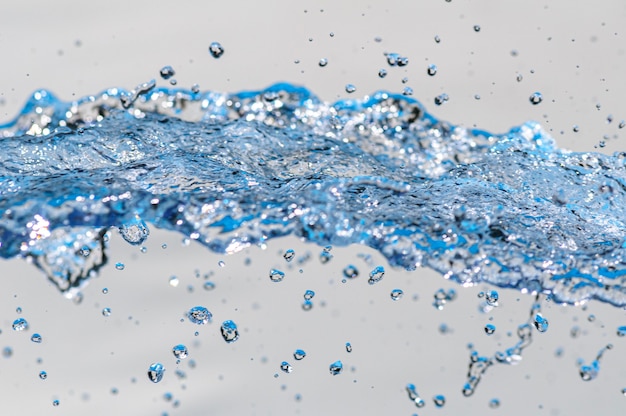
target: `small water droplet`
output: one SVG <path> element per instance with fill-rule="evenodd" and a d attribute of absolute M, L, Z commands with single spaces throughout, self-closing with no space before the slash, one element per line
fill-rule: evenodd
<path fill-rule="evenodd" d="M 474 97 L 475 100 L 480 100 L 481 98 L 482 97 L 478 94 L 475 94 Z"/>
<path fill-rule="evenodd" d="M 328 251 L 324 250 L 320 253 L 319 258 L 319 259 L 322 264 L 327 264 L 331 259 L 332 261 L 333 255 Z"/>
<path fill-rule="evenodd" d="M 14 320 L 12 324 L 12 329 L 15 331 L 23 331 L 28 329 L 29 325 L 27 321 L 23 318 L 19 318 L 15 320 Z"/>
<path fill-rule="evenodd" d="M 383 277 L 385 273 L 385 270 L 383 266 L 376 266 L 371 272 L 370 270 L 368 282 L 371 286 L 372 285 L 380 281 Z"/>
<path fill-rule="evenodd" d="M 287 362 L 285 361 L 283 361 L 280 366 L 281 370 L 286 373 L 291 373 L 293 370 L 292 366 Z"/>
<path fill-rule="evenodd" d="M 334 37 L 335 36 L 334 32 L 330 32 L 329 35 L 330 37 Z"/>
<path fill-rule="evenodd" d="M 211 312 L 209 312 L 207 308 L 201 306 L 197 306 L 190 309 L 187 314 L 189 320 L 193 323 L 198 325 L 202 325 L 207 323 L 211 320 L 212 316 Z"/>
<path fill-rule="evenodd" d="M 167 249 L 168 246 L 167 243 L 163 243 L 161 246 L 162 249 Z"/>
<path fill-rule="evenodd" d="M 42 341 L 42 337 L 39 333 L 35 333 L 30 337 L 31 341 L 37 343 L 41 343 Z"/>
<path fill-rule="evenodd" d="M 416 390 L 416 388 L 414 384 L 407 384 L 406 388 L 407 394 L 408 392 L 409 399 L 415 403 L 416 407 L 420 408 L 424 407 L 426 403 L 425 402 L 419 395 Z"/>
<path fill-rule="evenodd" d="M 549 325 L 548 320 L 543 317 L 540 313 L 539 313 L 535 315 L 534 320 L 534 325 L 537 330 L 542 333 L 547 331 Z"/>
<path fill-rule="evenodd" d="M 8 347 L 4 347 L 2 351 L 2 354 L 4 358 L 9 358 L 12 356 L 13 352 L 12 348 L 7 346 Z"/>
<path fill-rule="evenodd" d="M 356 90 L 356 86 L 352 84 L 346 84 L 345 89 L 346 92 L 349 93 L 354 93 Z"/>
<path fill-rule="evenodd" d="M 125 266 L 124 263 L 120 262 L 117 262 L 115 265 L 115 267 L 116 269 L 122 271 L 120 270 L 124 270 Z"/>
<path fill-rule="evenodd" d="M 327 58 L 321 58 L 318 63 L 319 66 L 321 67 L 325 67 L 328 63 L 328 62 Z"/>
<path fill-rule="evenodd" d="M 387 70 L 385 69 L 380 69 L 378 72 L 378 76 L 381 78 L 385 78 L 387 75 Z"/>
<path fill-rule="evenodd" d="M 304 294 L 304 299 L 306 300 L 310 300 L 315 296 L 315 292 L 312 290 L 306 290 Z"/>
<path fill-rule="evenodd" d="M 543 100 L 542 94 L 539 92 L 535 92 L 529 97 L 529 102 L 530 100 L 531 104 L 536 105 L 540 104 Z"/>
<path fill-rule="evenodd" d="M 623 337 L 626 336 L 626 326 L 619 326 L 617 330 L 617 334 L 619 337 Z"/>
<path fill-rule="evenodd" d="M 225 262 L 223 260 L 219 260 L 221 261 L 218 261 L 218 266 L 222 268 L 226 266 Z"/>
<path fill-rule="evenodd" d="M 160 363 L 157 362 L 150 365 L 150 366 L 147 373 L 149 380 L 153 382 L 153 383 L 157 383 L 161 381 L 163 377 L 165 370 L 164 366 Z"/>
<path fill-rule="evenodd" d="M 481 26 L 479 25 L 474 25 L 473 28 L 475 32 L 480 32 L 481 28 Z"/>
<path fill-rule="evenodd" d="M 224 53 L 224 49 L 220 43 L 218 42 L 212 42 L 209 46 L 209 51 L 212 57 L 217 59 L 221 57 Z"/>
<path fill-rule="evenodd" d="M 486 324 L 484 329 L 486 334 L 488 335 L 492 335 L 495 331 L 496 329 L 495 325 L 491 324 Z"/>
<path fill-rule="evenodd" d="M 188 355 L 188 350 L 186 346 L 182 344 L 177 344 L 179 345 L 175 345 L 172 349 L 172 352 L 175 357 L 180 360 L 185 359 Z"/>
<path fill-rule="evenodd" d="M 496 290 L 491 290 L 486 293 L 485 296 L 486 301 L 489 306 L 497 307 L 498 306 L 499 294 Z"/>
<path fill-rule="evenodd" d="M 191 89 L 192 93 L 197 94 L 200 92 L 200 88 L 199 84 L 195 83 L 191 86 Z"/>
<path fill-rule="evenodd" d="M 618 125 L 618 128 L 621 129 L 625 127 L 626 125 L 626 121 L 622 120 L 621 120 Z"/>
<path fill-rule="evenodd" d="M 434 103 L 439 106 L 443 104 L 449 100 L 449 96 L 445 93 L 442 93 L 434 98 Z"/>
<path fill-rule="evenodd" d="M 210 281 L 206 281 L 203 285 L 203 288 L 208 291 L 214 290 L 215 288 L 215 283 Z"/>
<path fill-rule="evenodd" d="M 160 75 L 164 80 L 168 80 L 169 79 L 173 76 L 175 75 L 175 71 L 172 67 L 168 65 L 169 66 L 165 66 L 160 69 Z"/>
<path fill-rule="evenodd" d="M 305 300 L 302 304 L 302 309 L 306 311 L 308 311 L 312 309 L 313 307 L 313 302 L 312 302 L 309 300 Z"/>
<path fill-rule="evenodd" d="M 23 313 L 22 312 L 22 308 L 21 307 L 17 307 L 16 309 L 16 313 L 19 314 Z"/>
<path fill-rule="evenodd" d="M 56 407 L 60 405 L 60 401 L 58 399 L 54 399 L 52 403 L 54 407 Z"/>
<path fill-rule="evenodd" d="M 343 270 L 343 275 L 347 278 L 352 279 L 358 277 L 359 273 L 358 269 L 353 265 L 347 265 Z"/>
<path fill-rule="evenodd" d="M 294 359 L 295 359 L 299 361 L 306 357 L 306 353 L 304 350 L 298 349 L 293 353 Z"/>
<path fill-rule="evenodd" d="M 223 338 L 227 343 L 231 343 L 237 341 L 239 337 L 239 334 L 237 326 L 232 320 L 227 320 L 222 323 L 220 330 Z"/>
<path fill-rule="evenodd" d="M 108 288 L 107 289 L 106 287 L 102 289 L 102 293 L 104 294 L 108 294 L 109 291 Z"/>
<path fill-rule="evenodd" d="M 179 285 L 180 281 L 177 276 L 171 276 L 168 281 L 168 282 L 171 287 L 176 287 Z"/>
<path fill-rule="evenodd" d="M 594 314 L 590 314 L 587 319 L 588 319 L 589 322 L 594 322 L 596 318 Z"/>
<path fill-rule="evenodd" d="M 434 38 L 434 39 L 436 43 L 440 43 L 441 39 L 439 35 L 435 35 Z"/>
<path fill-rule="evenodd" d="M 521 82 L 523 79 L 523 75 L 518 73 L 516 76 L 516 80 L 517 82 Z"/>
<path fill-rule="evenodd" d="M 46 371 L 40 371 L 39 374 L 39 378 L 42 380 L 46 380 L 48 376 Z"/>
<path fill-rule="evenodd" d="M 407 86 L 403 88 L 402 95 L 407 96 L 412 96 L 413 94 L 413 90 L 412 88 Z"/>
<path fill-rule="evenodd" d="M 390 296 L 393 301 L 397 301 L 402 298 L 402 297 L 404 293 L 401 289 L 393 289 L 390 294 Z"/>
<path fill-rule="evenodd" d="M 294 259 L 295 255 L 295 251 L 292 249 L 287 249 L 283 255 L 283 257 L 287 262 L 291 262 Z"/>
<path fill-rule="evenodd" d="M 329 367 L 330 374 L 334 375 L 333 376 L 337 375 L 341 373 L 343 369 L 343 365 L 341 361 L 340 360 L 333 362 Z"/>
<path fill-rule="evenodd" d="M 574 132 L 579 132 L 579 127 L 578 125 L 574 125 L 572 129 Z"/>
<path fill-rule="evenodd" d="M 349 353 L 353 352 L 352 351 L 352 346 L 350 342 L 347 342 L 345 345 L 346 351 Z"/>
<path fill-rule="evenodd" d="M 433 64 L 429 64 L 427 69 L 427 73 L 429 76 L 433 76 L 437 74 L 437 70 L 438 70 L 437 66 Z"/>
<path fill-rule="evenodd" d="M 433 401 L 436 407 L 440 408 L 444 406 L 446 401 L 445 396 L 441 395 L 437 395 L 433 397 Z"/>
<path fill-rule="evenodd" d="M 102 315 L 106 317 L 107 317 L 111 315 L 111 309 L 107 307 L 106 307 L 102 309 Z"/>
<path fill-rule="evenodd" d="M 496 398 L 489 400 L 489 407 L 493 409 L 495 409 L 499 407 L 500 405 L 500 400 Z"/>
<path fill-rule="evenodd" d="M 281 282 L 284 278 L 284 272 L 281 271 L 276 269 L 271 269 L 269 275 L 271 281 L 276 282 Z"/>

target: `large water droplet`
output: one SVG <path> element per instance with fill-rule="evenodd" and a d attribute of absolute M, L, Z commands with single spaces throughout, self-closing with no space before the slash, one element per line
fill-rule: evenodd
<path fill-rule="evenodd" d="M 187 314 L 188 318 L 191 322 L 195 324 L 202 325 L 207 323 L 211 320 L 212 316 L 211 312 L 209 312 L 207 308 L 201 306 L 197 306 L 190 309 Z"/>
<path fill-rule="evenodd" d="M 48 376 L 46 371 L 40 371 L 39 374 L 39 378 L 42 380 L 46 380 Z"/>
<path fill-rule="evenodd" d="M 23 318 L 19 318 L 15 320 L 14 320 L 12 325 L 12 329 L 15 331 L 23 331 L 28 329 L 29 325 L 27 321 Z"/>
<path fill-rule="evenodd" d="M 281 282 L 283 279 L 285 275 L 284 276 L 284 272 L 281 271 L 276 269 L 271 269 L 269 275 L 270 279 L 274 282 Z"/>
<path fill-rule="evenodd" d="M 172 349 L 173 355 L 178 359 L 185 359 L 188 355 L 188 350 L 186 346 L 182 344 L 177 344 L 179 345 L 175 345 Z"/>
<path fill-rule="evenodd" d="M 209 47 L 209 51 L 212 57 L 216 58 L 216 59 L 221 57 L 224 53 L 224 49 L 220 43 L 218 42 L 212 42 Z"/>
<path fill-rule="evenodd" d="M 150 365 L 150 366 L 147 373 L 149 380 L 153 382 L 153 383 L 157 383 L 161 381 L 163 377 L 165 369 L 163 365 L 162 364 L 157 362 Z"/>
<path fill-rule="evenodd" d="M 385 270 L 383 266 L 376 266 L 371 272 L 370 270 L 368 282 L 371 286 L 372 285 L 380 281 L 383 277 L 385 273 Z"/>
<path fill-rule="evenodd" d="M 119 231 L 120 235 L 124 238 L 124 240 L 133 245 L 140 245 L 148 238 L 149 234 L 149 229 L 144 221 L 139 218 L 140 217 L 135 217 L 134 219 L 126 223 L 119 227 Z"/>
<path fill-rule="evenodd" d="M 334 375 L 333 376 L 337 375 L 341 373 L 343 369 L 343 365 L 341 361 L 339 360 L 330 364 L 329 368 L 330 374 Z"/>
<path fill-rule="evenodd" d="M 231 343 L 237 341 L 239 337 L 239 334 L 237 326 L 232 320 L 227 320 L 222 323 L 220 330 L 223 338 L 227 343 Z"/>
<path fill-rule="evenodd" d="M 540 104 L 542 102 L 543 98 L 542 94 L 539 92 L 534 92 L 534 93 L 530 95 L 529 100 L 532 103 L 530 104 L 536 105 Z"/>
<path fill-rule="evenodd" d="M 548 320 L 543 317 L 540 313 L 539 313 L 535 315 L 534 320 L 534 325 L 537 330 L 542 333 L 547 331 L 549 325 Z"/>

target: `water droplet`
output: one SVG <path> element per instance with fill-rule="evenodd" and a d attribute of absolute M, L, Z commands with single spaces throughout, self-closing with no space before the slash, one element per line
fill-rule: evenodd
<path fill-rule="evenodd" d="M 325 67 L 328 63 L 328 62 L 327 58 L 321 58 L 318 63 L 319 66 L 321 67 Z"/>
<path fill-rule="evenodd" d="M 215 288 L 215 283 L 210 281 L 206 281 L 203 285 L 203 288 L 208 291 L 214 290 Z"/>
<path fill-rule="evenodd" d="M 60 401 L 58 399 L 54 399 L 52 403 L 54 407 L 56 407 L 60 405 Z"/>
<path fill-rule="evenodd" d="M 320 253 L 319 258 L 320 262 L 323 264 L 325 264 L 332 260 L 333 256 L 329 251 L 324 250 Z"/>
<path fill-rule="evenodd" d="M 393 289 L 390 295 L 392 300 L 395 301 L 401 299 L 404 293 L 401 289 Z"/>
<path fill-rule="evenodd" d="M 416 388 L 414 384 L 407 384 L 406 389 L 407 392 L 410 400 L 411 400 L 415 403 L 416 407 L 420 408 L 424 407 L 426 403 L 425 402 L 419 395 L 416 390 Z"/>
<path fill-rule="evenodd" d="M 106 307 L 102 309 L 102 315 L 106 317 L 107 317 L 111 315 L 111 309 L 107 307 Z"/>
<path fill-rule="evenodd" d="M 495 325 L 491 324 L 486 324 L 484 329 L 487 335 L 491 335 L 495 332 L 496 328 Z"/>
<path fill-rule="evenodd" d="M 218 261 L 218 266 L 222 268 L 226 266 L 225 262 L 223 260 L 219 260 L 221 261 Z"/>
<path fill-rule="evenodd" d="M 429 76 L 433 76 L 436 75 L 438 69 L 436 65 L 432 64 L 430 64 L 427 69 L 427 73 Z"/>
<path fill-rule="evenodd" d="M 626 396 L 626 388 L 623 388 L 621 391 L 624 396 Z"/>
<path fill-rule="evenodd" d="M 163 243 L 161 246 L 162 249 L 167 249 L 168 246 L 167 243 Z"/>
<path fill-rule="evenodd" d="M 436 35 L 435 34 L 434 39 L 436 43 L 440 43 L 441 39 L 439 36 L 440 35 Z"/>
<path fill-rule="evenodd" d="M 304 350 L 298 349 L 293 353 L 294 359 L 295 359 L 299 361 L 306 357 L 306 353 Z"/>
<path fill-rule="evenodd" d="M 309 300 L 305 300 L 302 304 L 302 309 L 306 311 L 308 311 L 312 309 L 313 307 L 313 302 L 312 302 Z"/>
<path fill-rule="evenodd" d="M 474 25 L 473 28 L 475 32 L 480 32 L 481 28 L 481 26 L 479 25 Z"/>
<path fill-rule="evenodd" d="M 334 362 L 329 366 L 330 373 L 334 376 L 337 375 L 341 373 L 343 369 L 343 365 L 341 361 L 339 360 Z"/>
<path fill-rule="evenodd" d="M 617 334 L 619 337 L 623 337 L 626 336 L 626 326 L 619 326 L 617 330 Z"/>
<path fill-rule="evenodd" d="M 587 319 L 588 319 L 589 322 L 594 322 L 596 318 L 594 314 L 590 314 Z"/>
<path fill-rule="evenodd" d="M 346 351 L 349 353 L 353 352 L 352 351 L 352 346 L 350 342 L 347 342 L 345 345 Z"/>
<path fill-rule="evenodd" d="M 292 366 L 287 362 L 285 361 L 283 361 L 280 366 L 281 370 L 286 373 L 291 373 L 293 370 Z"/>
<path fill-rule="evenodd" d="M 480 100 L 481 98 L 482 97 L 478 94 L 475 94 L 474 97 L 475 100 Z"/>
<path fill-rule="evenodd" d="M 222 56 L 224 52 L 224 48 L 222 46 L 219 42 L 212 42 L 209 47 L 209 51 L 212 57 L 217 59 L 221 57 Z"/>
<path fill-rule="evenodd" d="M 456 299 L 457 294 L 455 290 L 451 288 L 446 291 L 442 287 L 434 293 L 433 297 L 434 299 L 433 306 L 439 310 L 442 310 L 446 303 L 450 302 Z"/>
<path fill-rule="evenodd" d="M 499 407 L 500 405 L 500 400 L 496 398 L 489 400 L 489 407 L 493 409 L 495 409 Z"/>
<path fill-rule="evenodd" d="M 237 341 L 239 337 L 239 334 L 236 323 L 231 320 L 227 320 L 222 323 L 220 330 L 223 338 L 227 343 L 231 343 Z"/>
<path fill-rule="evenodd" d="M 102 293 L 104 294 L 108 294 L 108 290 L 109 292 L 108 287 L 107 289 L 106 287 L 102 289 Z"/>
<path fill-rule="evenodd" d="M 48 376 L 46 371 L 40 371 L 39 374 L 39 378 L 42 380 L 46 380 Z"/>
<path fill-rule="evenodd" d="M 578 125 L 574 125 L 572 129 L 574 132 L 579 132 L 579 127 Z"/>
<path fill-rule="evenodd" d="M 192 93 L 197 94 L 200 92 L 200 88 L 199 84 L 195 83 L 191 86 L 191 89 Z"/>
<path fill-rule="evenodd" d="M 618 128 L 621 129 L 625 127 L 626 125 L 626 121 L 622 120 L 621 120 L 618 125 Z"/>
<path fill-rule="evenodd" d="M 135 245 L 140 245 L 148 238 L 149 234 L 149 229 L 144 221 L 139 218 L 140 217 L 135 217 L 134 219 L 123 225 L 119 227 L 119 232 L 122 237 L 130 244 Z"/>
<path fill-rule="evenodd" d="M 534 92 L 529 98 L 529 100 L 533 105 L 537 105 L 541 103 L 543 99 L 542 94 L 539 92 Z"/>
<path fill-rule="evenodd" d="M 284 272 L 281 271 L 276 269 L 271 269 L 269 275 L 271 281 L 276 282 L 281 282 L 283 279 L 285 275 L 284 276 Z"/>
<path fill-rule="evenodd" d="M 176 287 L 179 285 L 180 281 L 177 276 L 171 276 L 168 281 L 168 282 L 171 287 Z"/>
<path fill-rule="evenodd" d="M 385 273 L 385 270 L 383 266 L 376 266 L 371 272 L 370 270 L 368 282 L 371 286 L 372 285 L 380 281 L 383 277 Z"/>
<path fill-rule="evenodd" d="M 334 32 L 330 32 L 329 35 L 330 37 L 334 37 L 335 36 Z"/>
<path fill-rule="evenodd" d="M 306 290 L 306 292 L 304 294 L 304 299 L 306 300 L 310 300 L 315 296 L 315 292 L 311 290 Z"/>
<path fill-rule="evenodd" d="M 124 270 L 125 266 L 124 263 L 120 262 L 117 262 L 115 265 L 115 267 L 116 269 L 122 271 L 120 270 Z"/>
<path fill-rule="evenodd" d="M 347 278 L 352 279 L 358 277 L 359 273 L 357 268 L 353 265 L 347 265 L 343 270 L 343 275 Z"/>
<path fill-rule="evenodd" d="M 517 82 L 521 82 L 523 79 L 523 75 L 518 73 L 516 76 L 516 80 Z"/>
<path fill-rule="evenodd" d="M 380 69 L 378 72 L 378 76 L 381 78 L 385 78 L 387 75 L 387 70 L 385 69 Z"/>
<path fill-rule="evenodd" d="M 198 325 L 202 325 L 207 323 L 211 320 L 212 316 L 211 312 L 209 312 L 207 308 L 201 306 L 197 306 L 190 309 L 187 314 L 189 320 L 193 323 Z"/>
<path fill-rule="evenodd" d="M 446 401 L 445 396 L 441 395 L 435 395 L 433 398 L 433 399 L 435 406 L 440 408 L 444 406 Z"/>
<path fill-rule="evenodd" d="M 14 320 L 12 324 L 12 329 L 15 331 L 23 331 L 28 329 L 29 325 L 27 321 L 23 318 L 19 318 L 15 320 Z"/>
<path fill-rule="evenodd" d="M 163 377 L 165 370 L 164 366 L 160 363 L 157 362 L 150 365 L 150 366 L 147 373 L 149 380 L 153 382 L 153 383 L 157 383 L 161 381 Z"/>
<path fill-rule="evenodd" d="M 413 90 L 412 88 L 407 86 L 408 87 L 403 88 L 402 95 L 406 96 L 410 96 L 413 95 Z"/>
<path fill-rule="evenodd" d="M 41 343 L 42 341 L 42 337 L 39 333 L 35 333 L 30 337 L 31 341 L 37 343 Z"/>
<path fill-rule="evenodd" d="M 9 358 L 12 356 L 13 352 L 12 348 L 7 346 L 3 348 L 2 354 L 4 358 Z"/>
<path fill-rule="evenodd" d="M 498 306 L 499 294 L 496 290 L 491 290 L 486 293 L 485 296 L 486 301 L 489 306 L 497 307 Z"/>
<path fill-rule="evenodd" d="M 549 325 L 548 320 L 543 317 L 540 313 L 539 313 L 535 315 L 534 320 L 534 325 L 537 330 L 542 333 L 547 331 Z"/>
<path fill-rule="evenodd" d="M 21 307 L 17 307 L 16 309 L 16 313 L 19 314 L 23 313 L 22 312 L 22 308 Z"/>
<path fill-rule="evenodd" d="M 449 100 L 449 96 L 445 93 L 442 93 L 434 98 L 434 103 L 439 106 L 443 104 Z"/>
<path fill-rule="evenodd" d="M 177 344 L 179 345 L 175 345 L 172 349 L 173 355 L 178 359 L 185 359 L 188 355 L 188 350 L 186 346 L 182 344 Z"/>
<path fill-rule="evenodd" d="M 354 93 L 356 91 L 356 87 L 352 84 L 346 84 L 345 89 L 346 92 L 349 93 Z"/>
<path fill-rule="evenodd" d="M 283 255 L 283 257 L 287 262 L 291 262 L 294 259 L 295 255 L 295 251 L 292 249 L 287 249 Z"/>
<path fill-rule="evenodd" d="M 171 78 L 171 77 L 175 75 L 175 71 L 172 67 L 168 65 L 161 68 L 160 72 L 160 76 L 165 80 L 167 80 Z"/>

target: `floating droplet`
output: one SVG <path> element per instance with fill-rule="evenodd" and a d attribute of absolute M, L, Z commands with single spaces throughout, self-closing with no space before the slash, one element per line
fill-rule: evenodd
<path fill-rule="evenodd" d="M 619 337 L 623 337 L 626 336 L 626 326 L 619 326 L 617 330 L 617 334 Z"/>
<path fill-rule="evenodd" d="M 306 290 L 304 294 L 304 299 L 306 300 L 310 300 L 315 296 L 315 292 L 311 290 Z"/>
<path fill-rule="evenodd" d="M 226 266 L 225 262 L 223 260 L 219 260 L 221 261 L 218 261 L 218 266 L 222 268 Z"/>
<path fill-rule="evenodd" d="M 347 265 L 343 270 L 343 275 L 347 278 L 352 279 L 358 277 L 359 273 L 357 268 L 353 265 Z"/>
<path fill-rule="evenodd" d="M 283 279 L 285 275 L 284 276 L 284 272 L 281 271 L 276 269 L 271 269 L 269 275 L 270 279 L 274 282 L 281 282 Z"/>
<path fill-rule="evenodd" d="M 175 345 L 172 349 L 173 355 L 178 359 L 185 359 L 188 355 L 188 350 L 186 346 L 182 344 L 177 344 L 179 345 Z"/>
<path fill-rule="evenodd" d="M 221 57 L 224 53 L 224 49 L 220 43 L 218 42 L 212 42 L 209 47 L 209 51 L 212 57 L 217 59 Z"/>
<path fill-rule="evenodd" d="M 48 376 L 46 371 L 40 371 L 39 374 L 39 378 L 42 380 L 46 380 Z"/>
<path fill-rule="evenodd" d="M 121 262 L 118 262 L 115 264 L 115 268 L 120 271 L 125 269 L 125 264 Z"/>
<path fill-rule="evenodd" d="M 211 320 L 212 316 L 211 312 L 209 312 L 207 308 L 201 306 L 197 306 L 190 309 L 187 314 L 189 320 L 193 323 L 198 325 L 202 325 L 207 323 Z"/>
<path fill-rule="evenodd" d="M 298 349 L 293 353 L 294 359 L 295 359 L 299 361 L 306 357 L 306 353 L 304 350 Z"/>
<path fill-rule="evenodd" d="M 111 314 L 111 308 L 106 307 L 102 309 L 102 315 L 106 317 L 110 316 Z"/>
<path fill-rule="evenodd" d="M 448 101 L 449 100 L 449 96 L 445 93 L 443 93 L 435 97 L 434 102 L 437 105 L 441 105 Z"/>
<path fill-rule="evenodd" d="M 280 366 L 281 370 L 286 373 L 291 373 L 293 370 L 292 366 L 287 362 L 285 361 L 283 361 Z"/>
<path fill-rule="evenodd" d="M 572 129 L 574 132 L 579 132 L 579 127 L 578 125 L 574 125 Z"/>
<path fill-rule="evenodd" d="M 385 273 L 385 270 L 383 266 L 376 266 L 371 272 L 370 270 L 368 282 L 371 286 L 372 285 L 380 281 L 383 277 Z"/>
<path fill-rule="evenodd" d="M 312 309 L 313 307 L 313 302 L 312 302 L 309 300 L 305 300 L 302 304 L 302 309 L 306 311 L 308 311 Z"/>
<path fill-rule="evenodd" d="M 434 38 L 434 39 L 436 43 L 440 43 L 441 39 L 439 35 L 435 35 Z"/>
<path fill-rule="evenodd" d="M 481 26 L 479 25 L 474 25 L 473 28 L 475 32 L 480 32 L 481 28 Z"/>
<path fill-rule="evenodd" d="M 103 288 L 102 291 L 103 294 L 108 294 L 108 290 L 109 292 L 108 288 Z"/>
<path fill-rule="evenodd" d="M 429 66 L 428 64 L 427 73 L 428 75 L 432 76 L 436 75 L 438 69 L 436 65 L 432 64 L 430 64 Z"/>
<path fill-rule="evenodd" d="M 39 333 L 35 333 L 30 337 L 31 341 L 37 343 L 41 343 L 42 341 L 42 337 Z"/>
<path fill-rule="evenodd" d="M 175 71 L 172 67 L 168 65 L 161 68 L 160 73 L 161 77 L 165 80 L 167 80 L 171 78 L 171 77 L 175 75 Z"/>
<path fill-rule="evenodd" d="M 325 264 L 332 260 L 333 256 L 329 251 L 324 250 L 320 253 L 319 258 L 320 262 L 323 264 Z"/>
<path fill-rule="evenodd" d="M 194 94 L 198 94 L 200 92 L 200 88 L 199 84 L 195 83 L 191 86 L 191 90 Z"/>
<path fill-rule="evenodd" d="M 433 401 L 436 407 L 440 407 L 439 408 L 444 406 L 446 401 L 445 396 L 441 395 L 437 395 L 433 397 Z"/>
<path fill-rule="evenodd" d="M 227 343 L 231 343 L 237 341 L 239 337 L 239 334 L 237 326 L 232 320 L 227 320 L 222 323 L 220 330 L 223 338 Z"/>
<path fill-rule="evenodd" d="M 381 78 L 385 78 L 387 75 L 387 70 L 385 69 L 380 69 L 378 72 L 378 76 Z"/>
<path fill-rule="evenodd" d="M 542 94 L 539 92 L 535 92 L 529 97 L 529 101 L 534 105 L 537 105 L 541 103 L 543 99 Z"/>
<path fill-rule="evenodd" d="M 495 331 L 496 329 L 495 325 L 491 324 L 487 324 L 484 329 L 486 334 L 488 335 L 492 335 Z"/>
<path fill-rule="evenodd" d="M 402 95 L 406 96 L 410 96 L 413 95 L 413 90 L 412 88 L 407 86 L 408 87 L 403 88 Z"/>
<path fill-rule="evenodd" d="M 203 288 L 208 291 L 214 290 L 215 288 L 215 283 L 211 281 L 207 281 L 203 284 Z"/>
<path fill-rule="evenodd" d="M 346 351 L 349 353 L 353 352 L 352 351 L 352 346 L 350 342 L 347 342 L 345 345 Z"/>
<path fill-rule="evenodd" d="M 354 93 L 356 90 L 356 86 L 352 84 L 346 84 L 345 89 L 346 92 L 349 93 Z"/>
<path fill-rule="evenodd" d="M 52 403 L 54 407 L 56 407 L 60 405 L 60 401 L 58 399 L 54 399 Z"/>
<path fill-rule="evenodd" d="M 535 315 L 534 320 L 534 325 L 537 330 L 542 333 L 547 331 L 548 329 L 549 324 L 547 319 L 546 319 L 539 313 Z"/>
<path fill-rule="evenodd" d="M 19 318 L 15 320 L 14 320 L 12 325 L 12 329 L 15 331 L 23 331 L 28 329 L 29 325 L 27 321 L 23 318 Z"/>
<path fill-rule="evenodd" d="M 292 249 L 287 249 L 283 255 L 283 257 L 287 262 L 291 262 L 294 259 L 295 255 L 295 251 Z"/>
<path fill-rule="evenodd" d="M 149 229 L 144 221 L 139 218 L 140 217 L 135 217 L 134 219 L 119 227 L 119 231 L 120 235 L 124 238 L 124 240 L 133 245 L 140 245 L 148 238 L 149 234 Z"/>
<path fill-rule="evenodd" d="M 8 347 L 4 347 L 2 351 L 2 354 L 4 358 L 9 358 L 12 356 L 13 352 L 12 348 L 7 346 Z"/>
<path fill-rule="evenodd" d="M 154 363 L 150 365 L 150 366 L 147 373 L 149 380 L 153 382 L 153 383 L 157 383 L 161 381 L 163 377 L 165 369 L 163 365 L 160 363 Z"/>
<path fill-rule="evenodd" d="M 337 375 L 341 373 L 343 369 L 343 365 L 341 361 L 339 360 L 334 362 L 329 366 L 330 373 L 334 376 Z"/>
<path fill-rule="evenodd" d="M 404 293 L 401 289 L 393 289 L 390 295 L 392 300 L 395 301 L 401 299 Z"/>
<path fill-rule="evenodd" d="M 485 297 L 486 301 L 489 306 L 497 307 L 498 306 L 499 294 L 496 290 L 492 290 L 487 292 L 486 291 Z"/>
<path fill-rule="evenodd" d="M 416 390 L 416 388 L 414 384 L 407 384 L 406 389 L 407 392 L 410 400 L 411 400 L 415 403 L 416 407 L 420 408 L 424 407 L 426 403 L 425 402 L 419 395 Z"/>
<path fill-rule="evenodd" d="M 319 66 L 321 67 L 325 67 L 328 63 L 328 62 L 327 58 L 321 58 L 318 63 Z"/>
<path fill-rule="evenodd" d="M 495 409 L 499 407 L 500 405 L 500 400 L 496 398 L 489 400 L 489 407 L 493 409 Z"/>

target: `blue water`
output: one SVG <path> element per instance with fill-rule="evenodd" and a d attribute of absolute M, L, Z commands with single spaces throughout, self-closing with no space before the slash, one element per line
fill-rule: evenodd
<path fill-rule="evenodd" d="M 0 155 L 0 255 L 5 258 L 28 257 L 66 294 L 74 293 L 107 262 L 107 232 L 117 229 L 130 244 L 142 245 L 152 226 L 176 231 L 216 252 L 229 253 L 288 234 L 322 245 L 364 244 L 381 252 L 392 265 L 412 269 L 425 265 L 462 284 L 485 282 L 529 292 L 543 292 L 559 302 L 578 303 L 592 298 L 618 306 L 626 306 L 626 227 L 626 154 L 575 153 L 560 149 L 540 125 L 529 121 L 503 134 L 465 128 L 434 118 L 418 101 L 382 91 L 359 99 L 325 103 L 305 88 L 280 83 L 265 90 L 229 94 L 158 88 L 150 81 L 130 91 L 115 88 L 71 103 L 60 101 L 49 91 L 37 91 L 14 120 L 0 127 L 4 150 Z"/>

